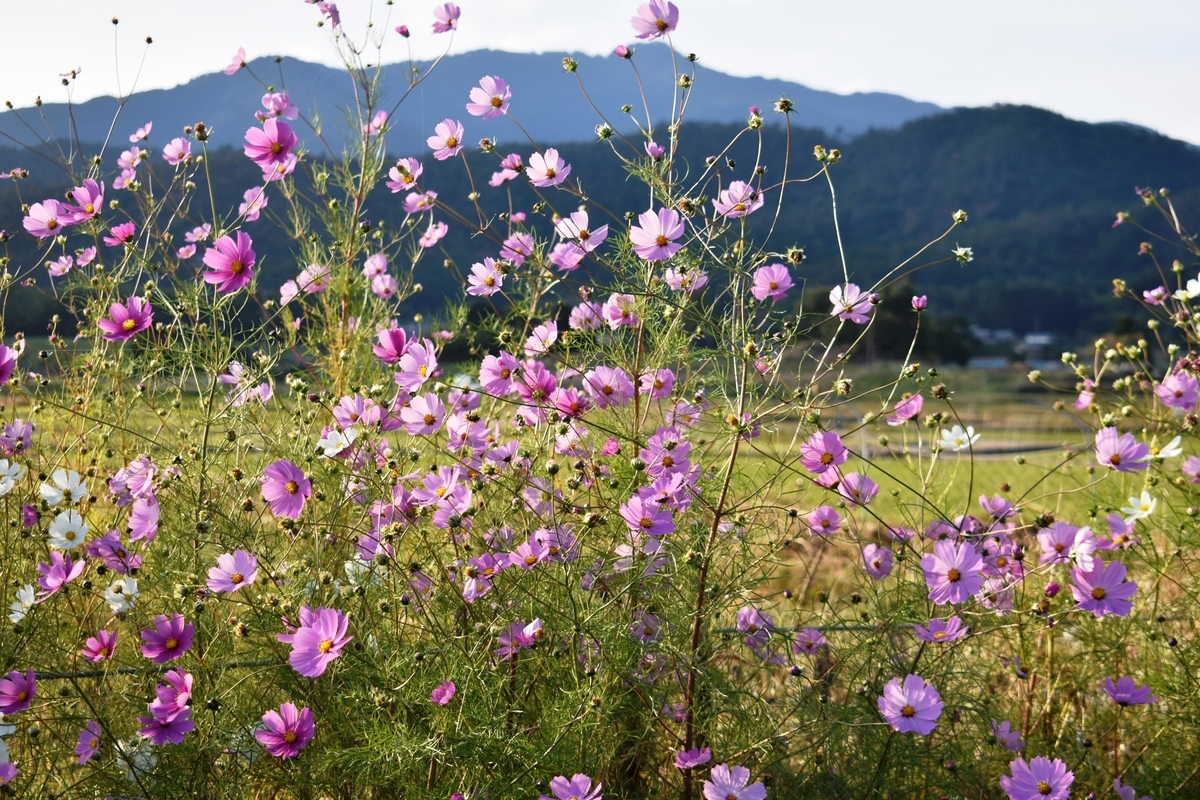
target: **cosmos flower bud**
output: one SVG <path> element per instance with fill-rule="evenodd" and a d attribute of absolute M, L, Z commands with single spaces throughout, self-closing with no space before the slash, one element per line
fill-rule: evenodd
<path fill-rule="evenodd" d="M 409 38 L 410 32 L 406 25 L 401 25 L 396 28 L 396 32 L 403 38 Z"/>
<path fill-rule="evenodd" d="M 622 59 L 629 59 L 633 57 L 634 50 L 622 44 L 615 47 L 613 51 L 613 54 Z"/>

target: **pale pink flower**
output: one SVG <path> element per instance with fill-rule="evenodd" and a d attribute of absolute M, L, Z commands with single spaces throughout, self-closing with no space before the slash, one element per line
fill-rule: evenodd
<path fill-rule="evenodd" d="M 544 154 L 540 153 L 531 154 L 529 167 L 525 170 L 527 175 L 534 186 L 544 188 L 560 184 L 570 175 L 571 166 L 564 162 L 555 148 L 547 148 Z"/>
<path fill-rule="evenodd" d="M 456 155 L 461 151 L 463 144 L 464 129 L 462 124 L 452 119 L 447 118 L 435 126 L 435 135 L 427 137 L 427 143 L 434 151 L 434 158 L 440 161 L 448 160 Z"/>
<path fill-rule="evenodd" d="M 470 93 L 471 102 L 466 105 L 466 109 L 471 115 L 491 119 L 507 114 L 511 92 L 505 81 L 498 76 L 486 76 L 480 79 L 480 85 L 472 89 Z"/>

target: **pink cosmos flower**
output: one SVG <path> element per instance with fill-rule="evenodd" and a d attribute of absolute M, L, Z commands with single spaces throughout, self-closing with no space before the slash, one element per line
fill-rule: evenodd
<path fill-rule="evenodd" d="M 587 211 L 577 211 L 570 214 L 569 218 L 560 218 L 555 221 L 556 231 L 565 239 L 573 239 L 577 241 L 577 246 L 585 252 L 591 252 L 601 245 L 605 240 L 608 234 L 608 226 L 604 225 L 594 230 L 589 230 L 589 219 Z"/>
<path fill-rule="evenodd" d="M 557 776 L 551 780 L 550 787 L 557 800 L 601 800 L 602 784 L 596 784 L 593 788 L 591 778 L 584 774 L 576 774 L 569 780 L 564 776 Z M 540 795 L 539 800 L 554 800 L 544 795 Z"/>
<path fill-rule="evenodd" d="M 126 304 L 114 303 L 110 306 L 110 318 L 98 320 L 97 325 L 104 332 L 103 339 L 116 342 L 128 340 L 138 333 L 149 328 L 152 322 L 153 310 L 150 304 L 140 297 L 133 296 L 127 299 Z"/>
<path fill-rule="evenodd" d="M 464 129 L 462 124 L 452 119 L 447 118 L 435 126 L 435 135 L 427 137 L 427 145 L 434 150 L 434 158 L 440 161 L 448 160 L 458 154 L 463 146 Z"/>
<path fill-rule="evenodd" d="M 584 331 L 599 329 L 603 323 L 600 306 L 590 301 L 585 301 L 572 309 L 569 316 L 568 325 L 570 329 Z"/>
<path fill-rule="evenodd" d="M 331 275 L 330 268 L 323 265 L 311 264 L 303 269 L 296 280 L 297 289 L 307 294 L 312 294 L 324 292 L 328 288 Z"/>
<path fill-rule="evenodd" d="M 112 236 L 104 236 L 103 240 L 106 245 L 110 247 L 115 247 L 130 244 L 134 239 L 136 231 L 136 225 L 130 221 L 113 227 L 110 232 Z"/>
<path fill-rule="evenodd" d="M 765 800 L 767 793 L 764 785 L 760 782 L 749 784 L 751 773 L 745 766 L 730 767 L 724 763 L 713 767 L 710 773 L 710 779 L 703 782 L 703 795 L 706 800 L 753 800 Z M 655 4 L 661 0 L 654 0 Z M 667 4 L 674 8 L 673 4 Z"/>
<path fill-rule="evenodd" d="M 1018 758 L 1010 763 L 1011 777 L 1003 775 L 999 779 L 1002 790 L 1006 792 L 1010 800 L 1067 800 L 1069 796 L 1069 788 L 1074 780 L 1073 772 L 1067 769 L 1066 764 L 1058 759 L 1051 760 L 1038 756 L 1028 763 L 1022 758 Z"/>
<path fill-rule="evenodd" d="M 934 553 L 927 553 L 920 559 L 929 591 L 929 598 L 939 605 L 964 602 L 982 587 L 984 580 L 982 573 L 983 561 L 973 545 L 966 541 L 956 543 L 950 540 L 942 540 L 934 543 Z"/>
<path fill-rule="evenodd" d="M 413 397 L 407 406 L 401 409 L 400 415 L 403 422 L 404 429 L 410 436 L 431 435 L 441 428 L 445 417 L 445 407 L 441 399 L 437 395 L 430 393 L 423 396 Z"/>
<path fill-rule="evenodd" d="M 1183 409 L 1189 411 L 1194 409 L 1200 396 L 1200 381 L 1190 375 L 1180 372 L 1176 372 L 1166 376 L 1154 390 L 1155 394 L 1165 406 Z"/>
<path fill-rule="evenodd" d="M 805 521 L 812 535 L 831 535 L 839 529 L 842 521 L 838 511 L 831 506 L 823 505 L 814 510 L 805 517 Z"/>
<path fill-rule="evenodd" d="M 302 512 L 307 498 L 311 495 L 311 484 L 301 469 L 288 460 L 279 460 L 266 468 L 262 480 L 262 496 L 270 505 L 272 513 L 277 516 L 298 519 Z"/>
<path fill-rule="evenodd" d="M 143 727 L 139 729 L 139 735 L 148 740 L 155 746 L 163 746 L 167 744 L 180 744 L 187 735 L 195 729 L 195 725 L 191 718 L 191 709 L 167 713 L 160 716 L 152 703 L 151 708 L 152 715 L 148 717 L 138 717 L 138 721 L 142 723 Z"/>
<path fill-rule="evenodd" d="M 735 181 L 726 189 L 722 190 L 713 202 L 716 212 L 730 219 L 746 216 L 762 207 L 764 199 L 761 193 L 749 184 L 739 181 Z"/>
<path fill-rule="evenodd" d="M 48 273 L 51 277 L 60 277 L 68 274 L 75 265 L 74 259 L 69 255 L 65 255 L 54 261 L 47 261 L 46 265 Z"/>
<path fill-rule="evenodd" d="M 536 152 L 530 156 L 529 165 L 526 169 L 526 173 L 533 185 L 541 188 L 545 188 L 563 183 L 571 172 L 571 166 L 561 159 L 556 148 L 547 148 L 544 154 Z"/>
<path fill-rule="evenodd" d="M 511 92 L 505 81 L 498 76 L 486 76 L 480 79 L 480 85 L 470 91 L 471 102 L 466 105 L 466 109 L 471 115 L 491 119 L 507 114 Z"/>
<path fill-rule="evenodd" d="M 114 657 L 119 635 L 117 631 L 100 630 L 95 635 L 87 639 L 84 646 L 81 650 L 81 655 L 93 663 L 98 663 Z"/>
<path fill-rule="evenodd" d="M 521 266 L 527 258 L 532 255 L 536 243 L 530 234 L 523 232 L 517 232 L 505 239 L 500 250 L 501 258 L 509 261 L 515 266 Z"/>
<path fill-rule="evenodd" d="M 78 735 L 75 753 L 78 758 L 77 763 L 82 766 L 97 754 L 102 735 L 102 730 L 98 721 L 93 720 L 88 722 Z"/>
<path fill-rule="evenodd" d="M 969 631 L 969 627 L 964 627 L 960 618 L 952 615 L 948 620 L 932 619 L 924 626 L 914 624 L 914 632 L 919 641 L 941 644 L 955 641 L 962 638 Z"/>
<path fill-rule="evenodd" d="M 654 161 L 661 161 L 666 153 L 666 149 L 652 140 L 651 140 L 644 143 L 643 147 L 647 155 Z"/>
<path fill-rule="evenodd" d="M 25 675 L 17 671 L 10 671 L 5 678 L 0 678 L 0 714 L 14 714 L 29 708 L 36 693 L 36 677 L 33 670 L 29 670 Z"/>
<path fill-rule="evenodd" d="M 388 117 L 388 113 L 383 110 L 378 110 L 373 116 L 369 123 L 363 127 L 363 133 L 368 136 L 377 136 L 385 130 Z"/>
<path fill-rule="evenodd" d="M 584 387 L 591 396 L 599 408 L 622 407 L 633 397 L 634 387 L 628 376 L 622 369 L 603 366 L 599 366 L 585 373 L 583 381 Z"/>
<path fill-rule="evenodd" d="M 208 573 L 207 586 L 210 591 L 232 593 L 245 586 L 254 583 L 257 575 L 257 561 L 254 555 L 245 550 L 239 549 L 230 554 L 220 554 L 217 559 L 217 566 L 209 569 Z"/>
<path fill-rule="evenodd" d="M 664 273 L 664 280 L 672 290 L 689 293 L 700 289 L 708 283 L 708 276 L 704 271 L 692 269 L 686 269 L 677 270 L 669 267 Z"/>
<path fill-rule="evenodd" d="M 236 53 L 232 58 L 230 63 L 224 70 L 225 75 L 233 75 L 243 67 L 246 66 L 246 54 L 244 48 L 239 47 Z"/>
<path fill-rule="evenodd" d="M 69 194 L 75 204 L 65 206 L 64 210 L 70 213 L 71 223 L 80 223 L 98 216 L 103 206 L 104 196 L 104 184 L 91 179 L 85 179 L 82 186 L 76 187 Z"/>
<path fill-rule="evenodd" d="M 264 187 L 255 187 L 245 191 L 243 195 L 243 201 L 240 205 L 238 211 L 239 215 L 244 217 L 246 222 L 250 222 L 257 221 L 260 215 L 261 210 L 268 205 L 268 197 Z"/>
<path fill-rule="evenodd" d="M 508 394 L 512 388 L 514 375 L 520 369 L 520 363 L 510 353 L 502 352 L 497 356 L 488 355 L 482 361 L 480 371 L 480 382 L 484 391 L 493 396 L 502 396 Z"/>
<path fill-rule="evenodd" d="M 1137 442 L 1132 434 L 1120 434 L 1116 427 L 1105 427 L 1098 432 L 1095 438 L 1096 453 L 1098 462 L 1118 472 L 1129 472 L 1146 469 L 1148 465 L 1149 445 Z"/>
<path fill-rule="evenodd" d="M 1165 286 L 1160 286 L 1152 290 L 1143 291 L 1143 297 L 1146 303 L 1150 305 L 1161 305 L 1171 296 Z"/>
<path fill-rule="evenodd" d="M 390 180 L 384 184 L 394 193 L 413 189 L 423 171 L 421 164 L 414 158 L 400 158 L 389 171 Z"/>
<path fill-rule="evenodd" d="M 1114 561 L 1106 566 L 1100 559 L 1095 559 L 1091 570 L 1084 570 L 1076 566 L 1072 571 L 1071 589 L 1080 610 L 1090 611 L 1098 618 L 1110 614 L 1123 617 L 1128 615 L 1132 609 L 1132 602 L 1128 599 L 1136 593 L 1137 586 L 1135 582 L 1125 580 L 1127 569 L 1121 562 Z"/>
<path fill-rule="evenodd" d="M 259 118 L 261 122 L 266 117 L 280 117 L 291 120 L 297 119 L 299 115 L 298 109 L 291 103 L 289 94 L 285 92 L 263 94 L 261 101 L 262 105 L 266 111 L 264 117 Z"/>
<path fill-rule="evenodd" d="M 889 426 L 899 426 L 919 415 L 923 408 L 923 398 L 919 393 L 905 398 L 900 402 L 896 404 L 893 414 L 886 419 Z"/>
<path fill-rule="evenodd" d="M 373 353 L 386 364 L 395 364 L 405 354 L 411 341 L 404 330 L 396 327 L 382 329 L 377 332 L 377 339 L 379 343 L 373 346 Z"/>
<path fill-rule="evenodd" d="M 282 180 L 294 171 L 298 163 L 298 156 L 294 153 L 288 153 L 284 159 L 276 163 L 263 167 L 262 181 L 267 182 L 273 182 Z"/>
<path fill-rule="evenodd" d="M 833 306 L 832 314 L 845 321 L 849 321 L 859 324 L 864 324 L 868 321 L 870 313 L 870 295 L 863 293 L 857 285 L 850 283 L 843 287 L 839 286 L 834 288 L 828 296 Z"/>
<path fill-rule="evenodd" d="M 444 222 L 439 221 L 437 222 L 431 222 L 427 229 L 418 240 L 419 246 L 426 249 L 434 247 L 448 232 L 448 225 Z"/>
<path fill-rule="evenodd" d="M 293 645 L 289 660 L 292 667 L 303 677 L 316 678 L 323 674 L 331 662 L 340 655 L 342 648 L 354 638 L 347 635 L 348 617 L 336 609 L 328 608 L 311 609 L 305 605 L 300 612 L 301 625 L 294 633 L 277 635 L 277 640 Z"/>
<path fill-rule="evenodd" d="M 525 347 L 525 355 L 529 357 L 546 354 L 558 339 L 558 330 L 556 322 L 552 320 L 536 326 L 526 342 Z"/>
<path fill-rule="evenodd" d="M 1013 752 L 1018 752 L 1025 747 L 1019 731 L 1012 730 L 1011 723 L 1006 720 L 1002 721 L 992 720 L 990 724 L 991 735 L 995 738 L 996 743 Z"/>
<path fill-rule="evenodd" d="M 1120 800 L 1151 800 L 1150 796 L 1144 796 L 1138 799 L 1136 790 L 1131 785 L 1123 784 L 1122 779 L 1118 777 L 1113 779 L 1113 788 Z M 1118 217 L 1118 223 L 1113 223 L 1115 228 L 1120 221 L 1120 217 Z"/>
<path fill-rule="evenodd" d="M 437 370 L 438 363 L 434 344 L 429 340 L 424 338 L 420 344 L 410 344 L 399 360 L 398 366 L 401 370 L 394 375 L 395 381 L 400 388 L 408 392 L 413 392 L 434 376 Z"/>
<path fill-rule="evenodd" d="M 497 187 L 508 181 L 516 178 L 524 169 L 523 161 L 520 155 L 516 153 L 510 153 L 501 160 L 499 165 L 501 169 L 493 174 L 489 180 L 489 185 Z"/>
<path fill-rule="evenodd" d="M 781 301 L 793 284 L 788 269 L 782 264 L 772 264 L 760 268 L 756 271 L 750 292 L 761 303 L 769 298 L 773 301 Z"/>
<path fill-rule="evenodd" d="M 431 694 L 430 701 L 438 705 L 444 706 L 448 705 L 456 694 L 456 685 L 451 681 L 447 680 L 436 687 Z"/>
<path fill-rule="evenodd" d="M 175 613 L 169 616 L 160 615 L 154 619 L 152 628 L 142 629 L 141 635 L 143 642 L 142 655 L 157 664 L 162 664 L 180 657 L 190 649 L 194 635 L 194 626 L 185 620 L 182 614 Z"/>
<path fill-rule="evenodd" d="M 802 465 L 811 472 L 818 475 L 845 463 L 849 457 L 849 453 L 838 434 L 831 431 L 813 433 L 806 442 L 801 445 L 799 459 Z"/>
<path fill-rule="evenodd" d="M 1111 677 L 1106 677 L 1102 685 L 1105 692 L 1113 702 L 1123 707 L 1131 705 L 1140 705 L 1149 704 L 1157 701 L 1159 696 L 1151 696 L 1149 686 L 1138 686 L 1132 677 L 1120 677 L 1115 683 Z"/>
<path fill-rule="evenodd" d="M 277 164 L 285 162 L 290 152 L 298 144 L 298 138 L 287 123 L 275 118 L 269 118 L 262 123 L 262 128 L 249 128 L 245 135 L 244 154 L 265 170 L 272 168 Z"/>
<path fill-rule="evenodd" d="M 177 250 L 176 255 L 182 260 L 187 260 L 191 258 L 195 255 L 197 248 L 195 244 L 187 244 Z"/>
<path fill-rule="evenodd" d="M 859 505 L 864 506 L 870 503 L 878 494 L 878 485 L 868 477 L 856 472 L 844 474 L 838 484 L 837 491 L 843 497 L 852 505 Z"/>
<path fill-rule="evenodd" d="M 37 568 L 41 575 L 36 581 L 42 589 L 37 602 L 42 602 L 57 592 L 68 583 L 81 575 L 86 567 L 86 561 L 73 562 L 70 556 L 54 549 L 50 554 L 50 563 L 38 563 Z"/>
<path fill-rule="evenodd" d="M 494 259 L 488 257 L 481 263 L 472 264 L 471 274 L 467 278 L 469 286 L 465 293 L 475 296 L 489 296 L 501 290 L 503 285 L 504 275 L 498 270 Z"/>
<path fill-rule="evenodd" d="M 190 142 L 184 138 L 175 138 L 168 143 L 163 149 L 162 155 L 165 161 L 171 166 L 175 166 L 189 159 L 191 155 Z"/>
<path fill-rule="evenodd" d="M 601 313 L 611 329 L 615 330 L 622 326 L 632 326 L 638 324 L 639 319 L 636 313 L 636 296 L 629 294 L 612 294 L 602 306 Z"/>
<path fill-rule="evenodd" d="M 684 244 L 675 241 L 684 235 L 685 227 L 681 215 L 673 209 L 664 207 L 655 212 L 651 209 L 639 215 L 637 226 L 631 227 L 629 234 L 635 253 L 642 258 L 649 261 L 665 261 L 674 256 Z"/>
<path fill-rule="evenodd" d="M 527 625 L 519 620 L 509 624 L 508 628 L 497 636 L 498 648 L 492 652 L 502 660 L 510 660 L 514 658 L 524 649 L 532 648 L 544 634 L 542 620 L 536 619 Z"/>
<path fill-rule="evenodd" d="M 676 29 L 679 17 L 678 7 L 668 0 L 651 0 L 638 8 L 635 16 L 630 20 L 638 39 L 654 40 L 662 37 Z"/>
<path fill-rule="evenodd" d="M 871 543 L 863 547 L 862 558 L 865 570 L 870 577 L 876 580 L 881 580 L 890 575 L 894 565 L 894 555 L 890 549 Z"/>
<path fill-rule="evenodd" d="M 278 712 L 271 710 L 265 712 L 262 718 L 265 729 L 255 730 L 255 737 L 271 756 L 285 759 L 294 757 L 311 742 L 315 733 L 315 725 L 312 712 L 308 707 L 297 710 L 296 706 L 290 702 L 281 704 Z"/>
<path fill-rule="evenodd" d="M 147 139 L 151 132 L 153 127 L 153 122 L 151 121 L 136 130 L 135 133 L 129 136 L 129 140 L 132 144 L 142 140 Z"/>
<path fill-rule="evenodd" d="M 1085 379 L 1082 387 L 1076 400 L 1072 405 L 1079 410 L 1087 410 L 1094 400 L 1094 395 L 1095 383 L 1089 379 Z"/>
<path fill-rule="evenodd" d="M 449 2 L 435 8 L 433 12 L 435 19 L 432 27 L 433 33 L 442 33 L 452 31 L 456 29 L 461 12 L 459 8 L 456 4 Z"/>
<path fill-rule="evenodd" d="M 252 240 L 244 231 L 237 231 L 235 240 L 226 235 L 217 240 L 212 247 L 207 248 L 202 261 L 210 269 L 202 274 L 205 282 L 216 286 L 216 290 L 221 293 L 233 293 L 248 285 L 253 277 L 253 269 L 256 259 L 256 253 L 251 249 Z"/>
<path fill-rule="evenodd" d="M 911 302 L 911 306 L 914 311 L 923 311 L 927 306 L 927 296 L 923 295 L 919 296 L 913 296 Z"/>
<path fill-rule="evenodd" d="M 936 689 L 917 675 L 911 674 L 904 679 L 903 685 L 897 678 L 889 681 L 877 702 L 880 713 L 894 730 L 901 733 L 913 732 L 923 736 L 929 735 L 937 726 L 937 721 L 941 716 L 944 706 Z"/>
<path fill-rule="evenodd" d="M 712 758 L 712 752 L 710 748 L 693 748 L 695 749 L 677 752 L 674 759 L 674 766 L 679 769 L 684 770 L 692 769 L 709 762 Z"/>
<path fill-rule="evenodd" d="M 806 628 L 799 631 L 792 646 L 792 652 L 796 654 L 803 653 L 812 656 L 816 655 L 821 649 L 828 646 L 828 639 L 819 631 L 812 628 Z"/>
<path fill-rule="evenodd" d="M 377 296 L 385 300 L 395 295 L 399 288 L 397 280 L 391 275 L 385 274 L 373 278 L 371 282 L 371 290 Z"/>

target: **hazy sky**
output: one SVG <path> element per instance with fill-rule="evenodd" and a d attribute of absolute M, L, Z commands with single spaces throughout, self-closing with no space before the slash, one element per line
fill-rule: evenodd
<path fill-rule="evenodd" d="M 1200 143 L 1200 0 L 724 0 L 676 0 L 682 15 L 673 43 L 682 51 L 698 53 L 704 65 L 729 73 L 781 78 L 836 92 L 887 91 L 948 106 L 1027 102 L 1087 121 L 1123 120 L 1149 126 L 1174 137 Z M 333 64 L 337 58 L 316 8 L 300 0 L 55 0 L 38 3 L 3 0 L 5 33 L 0 55 L 0 99 L 28 107 L 39 94 L 48 102 L 66 99 L 58 74 L 82 66 L 76 100 L 117 92 L 115 63 L 120 65 L 121 88 L 127 90 L 145 50 L 144 37 L 153 36 L 139 85 L 142 89 L 167 87 L 224 67 L 240 45 L 250 58 L 281 54 Z M 639 0 L 459 0 L 463 12 L 452 53 L 487 47 L 518 51 L 572 50 L 598 54 L 633 38 L 629 22 Z M 417 57 L 435 57 L 448 43 L 449 35 L 431 35 L 433 0 L 342 0 L 338 3 L 346 29 L 361 39 L 371 17 L 378 32 L 405 22 L 414 32 L 410 42 Z M 407 56 L 399 37 L 390 36 L 382 49 L 386 62 Z"/>

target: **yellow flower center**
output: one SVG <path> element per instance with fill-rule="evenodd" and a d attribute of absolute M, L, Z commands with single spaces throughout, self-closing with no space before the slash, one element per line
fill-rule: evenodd
<path fill-rule="evenodd" d="M 285 742 L 290 744 L 295 743 L 298 737 L 297 733 L 290 730 L 284 733 L 283 738 Z"/>
<path fill-rule="evenodd" d="M 122 329 L 126 331 L 132 331 L 137 326 L 137 322 L 134 319 L 130 318 L 122 321 Z"/>
<path fill-rule="evenodd" d="M 282 153 L 283 147 L 280 142 L 272 142 L 270 146 L 270 152 L 275 155 Z"/>
<path fill-rule="evenodd" d="M 907 703 L 901 710 L 901 715 L 907 718 L 909 718 L 915 715 L 915 710 L 913 706 Z"/>
<path fill-rule="evenodd" d="M 332 650 L 333 646 L 333 642 L 327 639 L 321 641 L 317 649 L 323 654 L 327 654 Z"/>
<path fill-rule="evenodd" d="M 233 572 L 230 577 L 230 581 L 235 584 L 243 582 L 244 578 L 243 574 L 239 572 Z"/>
<path fill-rule="evenodd" d="M 170 638 L 166 640 L 164 647 L 168 650 L 175 650 L 179 645 L 179 641 L 175 638 Z"/>
<path fill-rule="evenodd" d="M 491 99 L 491 106 L 494 108 L 500 108 L 503 104 L 503 99 L 498 96 L 493 96 Z"/>
<path fill-rule="evenodd" d="M 452 149 L 458 145 L 458 141 L 457 137 L 450 136 L 446 140 L 445 145 L 447 149 Z"/>
<path fill-rule="evenodd" d="M 1093 599 L 1099 601 L 1105 599 L 1106 595 L 1106 589 L 1099 587 L 1092 589 L 1091 595 Z"/>
<path fill-rule="evenodd" d="M 946 575 L 948 582 L 957 582 L 962 578 L 961 573 L 958 569 L 952 568 L 948 570 Z"/>
<path fill-rule="evenodd" d="M 295 494 L 299 491 L 299 487 L 297 481 L 288 481 L 285 485 L 285 491 L 289 494 Z"/>
<path fill-rule="evenodd" d="M 656 237 L 655 242 L 657 246 L 662 247 L 667 246 L 670 240 L 664 235 L 661 234 Z"/>
<path fill-rule="evenodd" d="M 244 271 L 245 267 L 244 263 L 239 259 L 231 262 L 229 269 L 230 273 L 234 275 L 240 275 Z"/>

